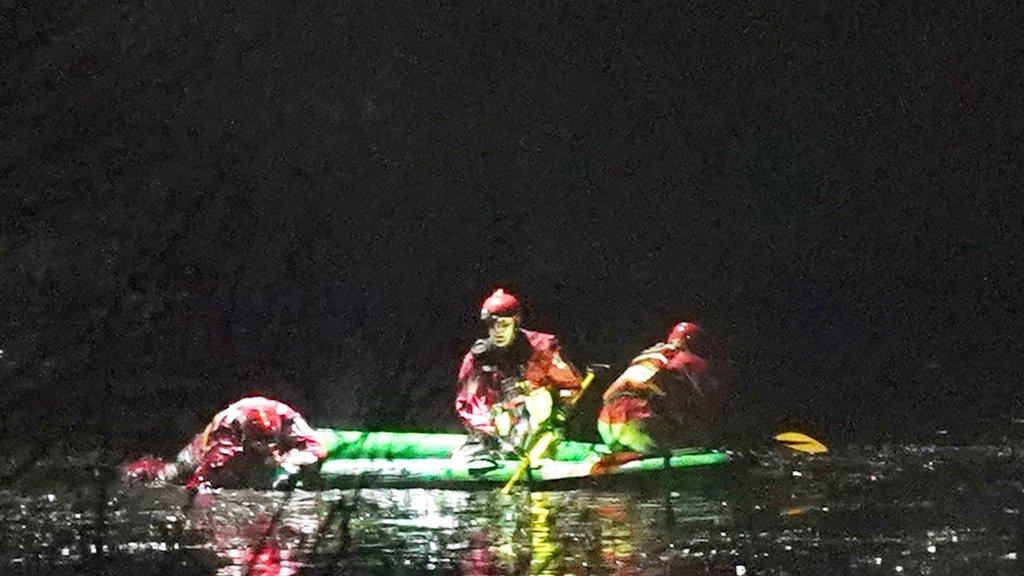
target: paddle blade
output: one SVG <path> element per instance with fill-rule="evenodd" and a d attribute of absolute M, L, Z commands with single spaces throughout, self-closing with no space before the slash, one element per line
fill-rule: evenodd
<path fill-rule="evenodd" d="M 813 438 L 804 434 L 797 432 L 785 432 L 775 436 L 774 438 L 788 448 L 805 453 L 816 454 L 826 453 L 829 449 L 824 444 Z"/>

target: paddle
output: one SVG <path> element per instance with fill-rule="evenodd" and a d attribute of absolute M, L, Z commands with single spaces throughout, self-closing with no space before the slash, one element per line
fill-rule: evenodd
<path fill-rule="evenodd" d="M 501 490 L 501 494 L 508 495 L 516 483 L 531 467 L 533 462 L 540 459 L 547 451 L 556 438 L 556 428 L 546 426 L 541 428 L 527 441 L 525 453 L 518 467 Z M 580 391 L 577 395 L 575 400 L 565 412 L 562 421 L 568 421 L 574 407 L 578 405 L 580 400 L 594 378 L 596 369 L 608 369 L 609 365 L 599 364 L 592 364 L 587 366 L 585 375 L 580 384 Z M 550 420 L 555 418 L 553 414 Z"/>
<path fill-rule="evenodd" d="M 785 447 L 797 451 L 812 454 L 821 454 L 828 451 L 827 446 L 815 439 L 805 434 L 791 431 L 777 434 L 774 439 L 779 442 Z"/>

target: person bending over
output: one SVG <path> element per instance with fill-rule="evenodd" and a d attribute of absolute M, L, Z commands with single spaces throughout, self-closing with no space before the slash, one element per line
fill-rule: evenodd
<path fill-rule="evenodd" d="M 629 366 L 609 387 L 603 395 L 603 405 L 598 418 L 598 431 L 604 443 L 616 452 L 632 452 L 641 454 L 664 453 L 676 447 L 707 444 L 711 440 L 720 407 L 720 394 L 718 380 L 709 374 L 707 361 L 692 351 L 694 341 L 702 331 L 696 323 L 682 322 L 674 326 L 665 341 L 648 348 L 630 362 Z"/>
<path fill-rule="evenodd" d="M 269 486 L 281 487 L 298 473 L 315 468 L 326 456 L 326 451 L 312 429 L 299 413 L 284 403 L 262 397 L 248 397 L 235 402 L 216 414 L 208 425 L 169 463 L 149 456 L 127 465 L 125 472 L 129 481 L 182 483 L 191 490 L 219 487 Z"/>

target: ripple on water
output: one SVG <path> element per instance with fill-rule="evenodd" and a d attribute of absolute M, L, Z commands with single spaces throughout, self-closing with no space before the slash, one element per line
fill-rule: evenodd
<path fill-rule="evenodd" d="M 242 490 L 218 492 L 198 498 L 187 510 L 185 494 L 179 488 L 119 489 L 108 495 L 102 521 L 88 492 L 0 493 L 0 565 L 5 573 L 68 573 L 97 558 L 126 575 L 152 573 L 155 567 L 174 566 L 172 573 L 243 574 L 253 565 L 284 576 L 306 567 L 338 566 L 357 572 L 596 574 L 662 574 L 666 573 L 765 574 L 830 573 L 896 574 L 1024 574 L 1018 557 L 1021 540 L 1022 451 L 1009 445 L 955 446 L 930 444 L 838 447 L 826 457 L 760 454 L 757 466 L 738 468 L 735 475 L 704 484 L 610 491 L 517 492 L 509 498 L 487 491 L 365 489 L 285 494 Z"/>

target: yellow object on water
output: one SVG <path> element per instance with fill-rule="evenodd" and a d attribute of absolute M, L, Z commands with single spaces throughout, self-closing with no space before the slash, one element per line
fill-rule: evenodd
<path fill-rule="evenodd" d="M 819 454 L 828 452 L 827 446 L 815 439 L 802 433 L 796 432 L 785 432 L 775 436 L 774 438 L 788 448 L 798 451 L 813 454 Z"/>

